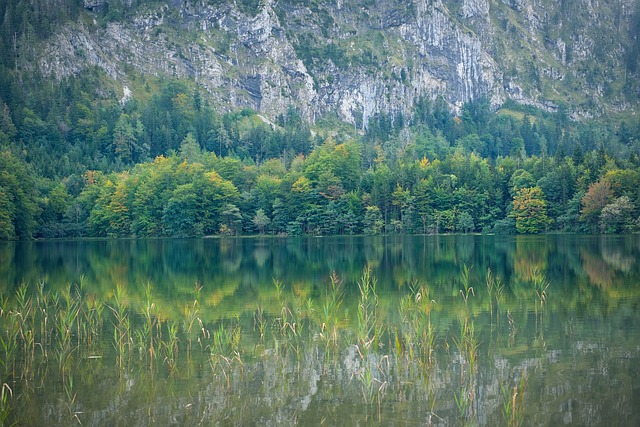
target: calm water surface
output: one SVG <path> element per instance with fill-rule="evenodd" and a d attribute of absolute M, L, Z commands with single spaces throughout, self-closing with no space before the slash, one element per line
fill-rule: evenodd
<path fill-rule="evenodd" d="M 72 241 L 0 243 L 1 352 L 4 398 L 0 410 L 1 419 L 23 425 L 301 425 L 521 425 L 640 425 L 640 267 L 640 236 L 553 236 L 531 237 L 453 236 L 350 238 Z"/>

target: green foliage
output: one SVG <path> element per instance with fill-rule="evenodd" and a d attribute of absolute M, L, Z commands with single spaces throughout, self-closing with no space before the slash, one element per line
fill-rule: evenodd
<path fill-rule="evenodd" d="M 519 189 L 513 199 L 513 215 L 515 218 L 516 224 L 515 224 L 517 232 L 523 234 L 536 234 L 544 231 L 549 224 L 549 220 L 546 211 L 546 203 L 540 187 L 532 187 Z"/>
<path fill-rule="evenodd" d="M 368 235 L 376 235 L 381 233 L 384 228 L 384 224 L 380 210 L 377 206 L 368 206 L 366 210 L 363 222 L 364 228 L 364 233 Z"/>
<path fill-rule="evenodd" d="M 594 228 L 604 207 L 610 202 L 613 196 L 610 182 L 604 178 L 590 185 L 588 190 L 582 199 L 582 206 L 580 219 Z"/>
<path fill-rule="evenodd" d="M 262 209 L 258 209 L 252 221 L 258 230 L 260 234 L 264 234 L 265 228 L 269 225 L 270 221 L 270 220 L 266 215 Z"/>
<path fill-rule="evenodd" d="M 468 212 L 463 212 L 459 214 L 456 226 L 456 230 L 460 232 L 466 233 L 472 231 L 474 228 L 474 224 L 472 216 Z"/>
<path fill-rule="evenodd" d="M 26 165 L 7 151 L 1 151 L 0 156 L 0 236 L 5 239 L 27 239 L 32 237 L 35 231 L 40 211 L 37 201 L 37 195 L 35 189 L 35 183 Z"/>
<path fill-rule="evenodd" d="M 509 103 L 493 114 L 486 98 L 463 105 L 460 117 L 454 117 L 444 99 L 419 98 L 411 115 L 404 112 L 380 113 L 371 117 L 363 135 L 356 135 L 352 126 L 324 117 L 312 127 L 293 106 L 269 124 L 250 109 L 219 114 L 192 82 L 137 76 L 137 85 L 150 87 L 148 91 L 121 105 L 118 86 L 97 68 L 59 82 L 51 82 L 36 74 L 18 78 L 10 69 L 0 67 L 2 114 L 0 118 L 0 239 L 12 239 L 93 236 L 107 237 L 198 236 L 218 234 L 268 233 L 298 235 L 467 232 L 492 229 L 495 233 L 540 232 L 544 230 L 626 232 L 637 230 L 640 202 L 640 123 L 628 118 L 617 122 L 570 122 L 567 107 L 553 114 Z M 346 44 L 335 42 L 330 49 L 337 62 L 353 59 Z M 375 32 L 355 37 L 358 50 L 371 45 L 382 36 Z M 539 187 L 543 198 L 522 191 Z M 126 12 L 123 3 L 113 6 Z"/>
<path fill-rule="evenodd" d="M 603 233 L 618 233 L 632 231 L 635 225 L 634 221 L 638 218 L 634 218 L 633 214 L 636 208 L 627 196 L 621 196 L 605 206 L 604 207 L 601 212 L 600 219 L 600 228 Z"/>

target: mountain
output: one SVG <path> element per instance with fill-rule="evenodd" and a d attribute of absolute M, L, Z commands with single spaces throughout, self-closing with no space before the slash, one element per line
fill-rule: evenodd
<path fill-rule="evenodd" d="M 363 128 L 376 113 L 409 114 L 420 99 L 442 97 L 456 113 L 465 103 L 487 97 L 494 109 L 509 100 L 551 111 L 566 108 L 575 119 L 598 117 L 638 108 L 640 89 L 640 3 L 636 0 L 583 0 L 567 1 L 539 0 L 393 0 L 382 2 L 370 0 L 278 0 L 194 1 L 86 0 L 81 4 L 73 2 L 63 20 L 48 24 L 49 32 L 28 50 L 17 38 L 18 30 L 5 36 L 4 45 L 16 52 L 15 68 L 58 80 L 82 73 L 95 66 L 105 72 L 122 98 L 138 96 L 141 77 L 178 78 L 195 82 L 223 112 L 249 107 L 272 119 L 294 107 L 310 122 L 334 114 L 340 119 Z M 46 2 L 34 0 L 30 2 L 33 14 L 36 8 L 63 6 L 69 1 Z M 4 20 L 9 19 L 12 9 L 10 3 L 5 8 Z"/>

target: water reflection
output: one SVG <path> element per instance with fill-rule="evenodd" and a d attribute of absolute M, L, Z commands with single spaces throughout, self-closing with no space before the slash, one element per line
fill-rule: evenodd
<path fill-rule="evenodd" d="M 636 236 L 566 236 L 506 237 L 474 236 L 376 237 L 343 238 L 74 241 L 4 243 L 0 245 L 1 292 L 7 303 L 1 314 L 4 380 L 20 398 L 12 401 L 9 419 L 31 424 L 139 425 L 170 424 L 350 425 L 368 423 L 384 425 L 508 425 L 524 417 L 525 424 L 634 425 L 640 424 L 640 298 L 639 243 Z M 363 299 L 363 272 L 369 268 L 377 281 L 374 297 Z M 24 282 L 33 298 L 30 315 L 24 317 L 18 291 Z M 103 303 L 103 319 L 92 333 L 91 304 Z M 73 306 L 76 294 L 78 307 L 70 329 L 64 329 L 64 310 Z M 43 306 L 39 289 L 58 296 Z M 127 320 L 118 324 L 117 307 L 121 301 Z M 25 340 L 28 325 L 36 330 L 31 341 Z M 125 331 L 121 349 L 116 340 L 121 327 Z M 45 311 L 52 317 L 45 327 L 40 326 Z M 6 349 L 14 338 L 18 344 L 13 354 Z M 178 333 L 171 342 L 173 327 Z"/>

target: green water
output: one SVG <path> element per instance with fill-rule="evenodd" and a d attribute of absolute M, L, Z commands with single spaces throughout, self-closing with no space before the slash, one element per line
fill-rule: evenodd
<path fill-rule="evenodd" d="M 35 425 L 335 425 L 533 425 L 640 425 L 640 257 L 640 237 L 634 236 L 553 236 L 531 237 L 454 236 L 350 238 L 29 242 L 0 244 L 0 290 L 2 294 L 0 368 L 5 386 L 0 414 L 6 424 Z M 362 277 L 370 269 L 370 282 Z"/>

